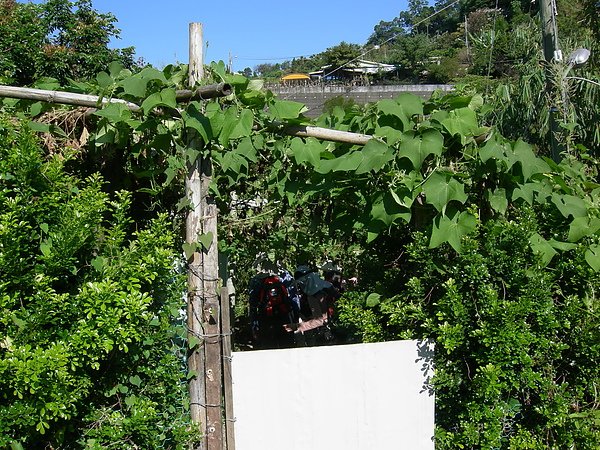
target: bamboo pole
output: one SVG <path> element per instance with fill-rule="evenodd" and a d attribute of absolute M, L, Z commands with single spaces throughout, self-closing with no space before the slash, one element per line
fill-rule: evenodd
<path fill-rule="evenodd" d="M 323 140 L 360 145 L 365 145 L 370 140 L 374 138 L 374 136 L 362 134 L 335 130 L 311 126 L 297 125 L 282 128 L 283 133 L 293 136 L 306 137 L 312 137 Z"/>
<path fill-rule="evenodd" d="M 125 105 L 129 109 L 135 112 L 139 111 L 141 107 L 134 103 L 118 98 L 102 98 L 98 96 L 85 94 L 20 87 L 8 86 L 4 86 L 0 85 L 0 97 L 4 97 L 31 100 L 35 100 L 50 103 L 65 104 L 98 108 L 110 103 L 120 103 Z M 231 85 L 227 83 L 216 84 L 201 86 L 194 90 L 176 90 L 176 100 L 179 102 L 193 100 L 206 100 L 230 95 L 233 91 Z"/>
<path fill-rule="evenodd" d="M 0 97 L 17 98 L 22 99 L 35 100 L 52 103 L 91 107 L 95 108 L 110 103 L 122 103 L 129 109 L 135 112 L 141 110 L 140 106 L 122 99 L 114 98 L 107 99 L 92 95 L 74 93 L 8 86 L 0 86 Z M 303 137 L 312 137 L 323 140 L 360 145 L 366 144 L 373 136 L 343 131 L 334 130 L 318 127 L 297 125 L 282 128 L 282 132 L 287 135 Z M 223 83 L 202 86 L 194 90 L 177 90 L 176 95 L 177 101 L 185 101 L 197 99 L 208 99 L 230 95 L 232 91 L 231 85 Z"/>
<path fill-rule="evenodd" d="M 233 92 L 232 86 L 227 83 L 220 83 L 211 85 L 201 86 L 194 90 L 176 90 L 176 101 L 199 100 L 211 99 L 214 98 L 228 96 Z"/>
<path fill-rule="evenodd" d="M 21 99 L 36 100 L 51 103 L 66 104 L 78 106 L 84 106 L 97 108 L 110 103 L 119 103 L 123 104 L 129 109 L 133 111 L 138 111 L 141 109 L 139 105 L 122 99 L 114 98 L 102 98 L 98 96 L 66 92 L 30 88 L 7 86 L 0 86 L 0 97 L 16 98 Z"/>

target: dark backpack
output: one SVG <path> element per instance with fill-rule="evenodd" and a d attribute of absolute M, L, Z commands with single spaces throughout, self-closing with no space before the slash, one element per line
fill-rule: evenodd
<path fill-rule="evenodd" d="M 292 307 L 288 292 L 280 277 L 276 276 L 270 276 L 262 280 L 262 285 L 259 290 L 258 313 L 264 317 L 271 318 L 288 317 L 292 311 Z"/>

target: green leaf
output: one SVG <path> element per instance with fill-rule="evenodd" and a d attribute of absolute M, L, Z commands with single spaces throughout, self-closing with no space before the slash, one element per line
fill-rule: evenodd
<path fill-rule="evenodd" d="M 108 66 L 110 75 L 112 78 L 116 78 L 120 75 L 123 70 L 124 72 L 124 68 L 123 64 L 118 61 L 111 61 Z"/>
<path fill-rule="evenodd" d="M 258 161 L 257 155 L 257 151 L 250 137 L 241 139 L 234 151 L 237 154 L 243 156 L 246 160 L 254 162 Z"/>
<path fill-rule="evenodd" d="M 543 266 L 547 266 L 557 252 L 556 251 L 549 242 L 544 239 L 541 235 L 535 233 L 529 238 L 530 245 L 534 253 L 540 256 Z"/>
<path fill-rule="evenodd" d="M 274 99 L 269 106 L 269 113 L 276 119 L 283 120 L 294 119 L 299 117 L 301 113 L 305 111 L 307 107 L 303 104 L 298 102 L 284 100 Z"/>
<path fill-rule="evenodd" d="M 473 110 L 467 107 L 453 110 L 450 111 L 448 117 L 442 121 L 442 124 L 451 135 L 459 135 L 462 144 L 465 145 L 468 137 L 471 137 L 476 134 L 478 135 L 479 127 L 476 114 Z"/>
<path fill-rule="evenodd" d="M 471 214 L 465 211 L 465 212 L 455 214 L 453 218 L 439 214 L 434 220 L 429 247 L 435 248 L 447 241 L 456 252 L 460 252 L 462 247 L 461 241 L 462 237 L 470 233 L 476 229 L 477 222 L 477 218 Z"/>
<path fill-rule="evenodd" d="M 191 350 L 197 348 L 201 341 L 197 336 L 190 336 L 188 339 L 188 348 Z"/>
<path fill-rule="evenodd" d="M 380 303 L 381 295 L 377 293 L 372 293 L 367 296 L 366 301 L 366 306 L 369 307 L 373 307 L 379 304 Z"/>
<path fill-rule="evenodd" d="M 40 228 L 44 233 L 48 233 L 49 227 L 47 223 L 42 223 L 41 225 L 40 223 Z"/>
<path fill-rule="evenodd" d="M 508 206 L 508 199 L 506 191 L 504 188 L 498 188 L 493 191 L 486 191 L 486 196 L 489 202 L 492 209 L 497 212 L 501 214 L 505 214 L 507 210 Z"/>
<path fill-rule="evenodd" d="M 596 272 L 600 271 L 600 245 L 596 244 L 592 245 L 586 250 L 585 255 L 585 259 L 592 268 Z"/>
<path fill-rule="evenodd" d="M 99 116 L 107 118 L 111 122 L 116 123 L 125 121 L 131 119 L 131 111 L 127 107 L 127 106 L 121 103 L 110 103 L 101 109 L 97 110 L 92 114 Z"/>
<path fill-rule="evenodd" d="M 52 252 L 52 248 L 51 241 L 49 240 L 47 241 L 45 241 L 40 244 L 40 249 L 42 253 L 45 257 L 49 257 L 50 256 Z"/>
<path fill-rule="evenodd" d="M 39 115 L 43 112 L 44 108 L 44 104 L 41 102 L 36 102 L 32 104 L 31 104 L 29 108 L 29 113 L 31 117 L 34 117 Z"/>
<path fill-rule="evenodd" d="M 388 162 L 394 159 L 394 155 L 391 149 L 384 143 L 371 138 L 363 148 L 361 152 L 363 157 L 362 160 L 356 170 L 357 174 L 367 173 L 371 171 L 377 172 Z"/>
<path fill-rule="evenodd" d="M 419 170 L 423 162 L 429 155 L 433 154 L 438 156 L 442 154 L 443 150 L 443 137 L 440 132 L 434 129 L 428 129 L 421 133 L 410 131 L 404 134 L 399 147 L 398 156 L 408 158 L 412 163 L 414 168 Z"/>
<path fill-rule="evenodd" d="M 390 193 L 395 202 L 399 205 L 406 208 L 411 208 L 412 205 L 416 197 L 409 187 L 403 185 L 398 186 L 394 189 L 396 190 L 390 189 Z"/>
<path fill-rule="evenodd" d="M 33 121 L 28 121 L 27 124 L 28 128 L 35 132 L 39 132 L 48 133 L 50 132 L 50 125 L 46 123 L 44 123 Z"/>
<path fill-rule="evenodd" d="M 573 242 L 578 242 L 581 238 L 595 234 L 600 228 L 600 218 L 591 218 L 585 217 L 578 217 L 574 218 L 570 225 L 568 237 L 568 241 Z"/>
<path fill-rule="evenodd" d="M 242 156 L 235 152 L 230 151 L 225 153 L 221 155 L 220 163 L 221 167 L 224 172 L 228 171 L 232 171 L 234 174 L 238 174 L 242 173 L 241 168 L 244 167 L 248 170 L 248 163 L 246 159 Z"/>
<path fill-rule="evenodd" d="M 144 98 L 146 94 L 147 84 L 148 81 L 136 76 L 125 78 L 120 84 L 123 86 L 124 94 L 129 95 L 140 98 Z"/>
<path fill-rule="evenodd" d="M 251 134 L 254 121 L 254 116 L 253 112 L 249 109 L 243 109 L 238 117 L 237 122 L 231 133 L 229 137 L 231 139 L 236 139 L 242 137 L 246 137 Z"/>
<path fill-rule="evenodd" d="M 561 251 L 566 251 L 573 250 L 577 248 L 577 244 L 570 243 L 566 242 L 558 241 L 554 239 L 551 239 L 547 242 L 554 248 Z"/>
<path fill-rule="evenodd" d="M 209 142 L 213 137 L 212 127 L 210 121 L 199 109 L 197 104 L 192 103 L 188 106 L 187 110 L 182 112 L 182 118 L 184 122 L 184 126 L 196 130 L 202 138 L 205 143 Z"/>
<path fill-rule="evenodd" d="M 320 155 L 325 149 L 323 145 L 317 140 L 313 138 L 309 138 L 305 141 L 300 138 L 293 138 L 290 147 L 297 164 L 308 163 L 313 167 L 318 167 L 320 163 Z"/>
<path fill-rule="evenodd" d="M 333 159 L 323 159 L 319 161 L 319 166 L 315 168 L 316 172 L 324 174 L 333 171 L 355 171 L 363 161 L 363 154 L 359 151 L 353 151 Z"/>
<path fill-rule="evenodd" d="M 392 145 L 398 142 L 402 139 L 403 134 L 401 131 L 389 126 L 377 126 L 375 130 L 374 136 L 378 137 L 385 138 L 388 145 Z"/>
<path fill-rule="evenodd" d="M 406 223 L 410 222 L 411 216 L 411 212 L 410 208 L 402 206 L 398 203 L 390 192 L 387 192 L 376 197 L 371 206 L 371 210 L 370 214 L 373 220 L 383 222 L 386 226 L 390 226 L 398 219 L 403 219 Z"/>
<path fill-rule="evenodd" d="M 159 106 L 165 106 L 174 109 L 177 107 L 175 90 L 170 88 L 163 90 L 159 92 L 154 93 L 147 97 L 142 103 L 141 107 L 146 115 L 153 109 Z"/>
<path fill-rule="evenodd" d="M 238 118 L 236 109 L 230 106 L 224 113 L 220 115 L 222 118 L 222 123 L 221 130 L 219 136 L 219 142 L 223 147 L 227 147 L 229 143 L 230 137 L 238 123 Z M 212 126 L 212 119 L 211 124 Z"/>
<path fill-rule="evenodd" d="M 214 236 L 212 232 L 208 232 L 198 236 L 198 240 L 201 244 L 203 248 L 207 251 L 210 249 L 213 242 L 213 238 Z"/>
<path fill-rule="evenodd" d="M 499 161 L 508 161 L 506 154 L 507 150 L 507 144 L 503 142 L 498 142 L 497 138 L 488 140 L 485 145 L 479 150 L 479 156 L 483 163 L 491 159 Z"/>
<path fill-rule="evenodd" d="M 520 198 L 526 201 L 529 205 L 533 204 L 534 193 L 538 191 L 539 184 L 535 183 L 527 183 L 520 185 L 514 189 L 511 196 L 513 202 Z"/>
<path fill-rule="evenodd" d="M 100 256 L 98 256 L 92 260 L 91 264 L 94 269 L 99 272 L 102 272 L 107 263 L 107 261 L 104 257 Z"/>
<path fill-rule="evenodd" d="M 520 163 L 524 179 L 526 181 L 530 179 L 532 175 L 540 173 L 545 173 L 550 171 L 550 168 L 544 160 L 535 156 L 531 145 L 520 139 L 514 144 L 512 155 L 508 155 L 510 159 L 514 158 L 514 161 Z"/>
<path fill-rule="evenodd" d="M 105 72 L 101 71 L 96 77 L 97 81 L 98 81 L 98 85 L 102 88 L 106 88 L 114 83 L 114 81 L 112 77 Z"/>
<path fill-rule="evenodd" d="M 134 385 L 138 387 L 140 387 L 141 383 L 142 383 L 142 379 L 136 374 L 137 375 L 131 376 L 129 378 L 129 382 Z"/>
<path fill-rule="evenodd" d="M 423 183 L 422 188 L 427 202 L 435 207 L 438 211 L 443 213 L 447 204 L 451 201 L 457 201 L 464 204 L 468 198 L 464 190 L 464 185 L 454 178 L 447 174 L 442 174 L 435 172 Z"/>
<path fill-rule="evenodd" d="M 182 248 L 185 254 L 186 258 L 188 260 L 192 258 L 197 249 L 197 243 L 187 243 L 187 242 L 182 244 Z"/>
<path fill-rule="evenodd" d="M 377 102 L 376 107 L 380 114 L 392 116 L 399 118 L 402 124 L 402 131 L 406 131 L 411 128 L 411 124 L 410 117 L 402 106 L 395 101 L 390 99 L 384 99 Z"/>
<path fill-rule="evenodd" d="M 552 195 L 551 202 L 558 208 L 561 213 L 565 218 L 569 218 L 570 215 L 574 218 L 581 217 L 587 217 L 587 207 L 586 202 L 582 198 L 575 196 L 556 193 Z"/>
<path fill-rule="evenodd" d="M 415 94 L 409 93 L 402 93 L 395 97 L 395 101 L 401 106 L 405 114 L 411 119 L 414 115 L 423 115 L 423 99 Z"/>

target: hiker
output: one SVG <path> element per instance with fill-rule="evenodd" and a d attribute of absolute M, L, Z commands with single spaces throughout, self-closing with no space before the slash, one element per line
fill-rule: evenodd
<path fill-rule="evenodd" d="M 249 313 L 251 325 L 252 337 L 256 345 L 262 348 L 277 348 L 292 347 L 294 342 L 292 333 L 288 332 L 284 325 L 294 324 L 298 321 L 299 309 L 294 303 L 284 280 L 287 278 L 291 279 L 291 275 L 280 269 L 266 257 L 261 256 L 254 262 L 258 273 L 251 279 L 249 287 L 249 303 L 250 309 Z"/>
<path fill-rule="evenodd" d="M 295 336 L 297 343 L 305 339 L 306 344 L 313 345 L 322 337 L 326 342 L 330 342 L 334 339 L 330 328 L 333 310 L 333 301 L 337 294 L 335 289 L 331 283 L 320 278 L 318 274 L 305 265 L 300 265 L 295 271 L 294 276 L 296 283 L 301 294 L 300 311 L 300 322 L 286 326 L 286 329 L 295 332 Z"/>
<path fill-rule="evenodd" d="M 341 267 L 340 267 L 332 261 L 327 261 L 321 268 L 323 275 L 324 280 L 330 282 L 336 290 L 338 294 L 338 299 L 345 290 L 346 284 L 346 280 L 343 279 Z"/>

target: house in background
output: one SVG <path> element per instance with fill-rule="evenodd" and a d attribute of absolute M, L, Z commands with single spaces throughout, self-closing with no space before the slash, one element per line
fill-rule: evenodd
<path fill-rule="evenodd" d="M 309 73 L 311 80 L 328 81 L 351 81 L 366 80 L 369 76 L 391 74 L 396 71 L 396 66 L 382 63 L 359 59 L 337 69 L 333 68 L 331 65 L 323 66 L 320 70 Z"/>

